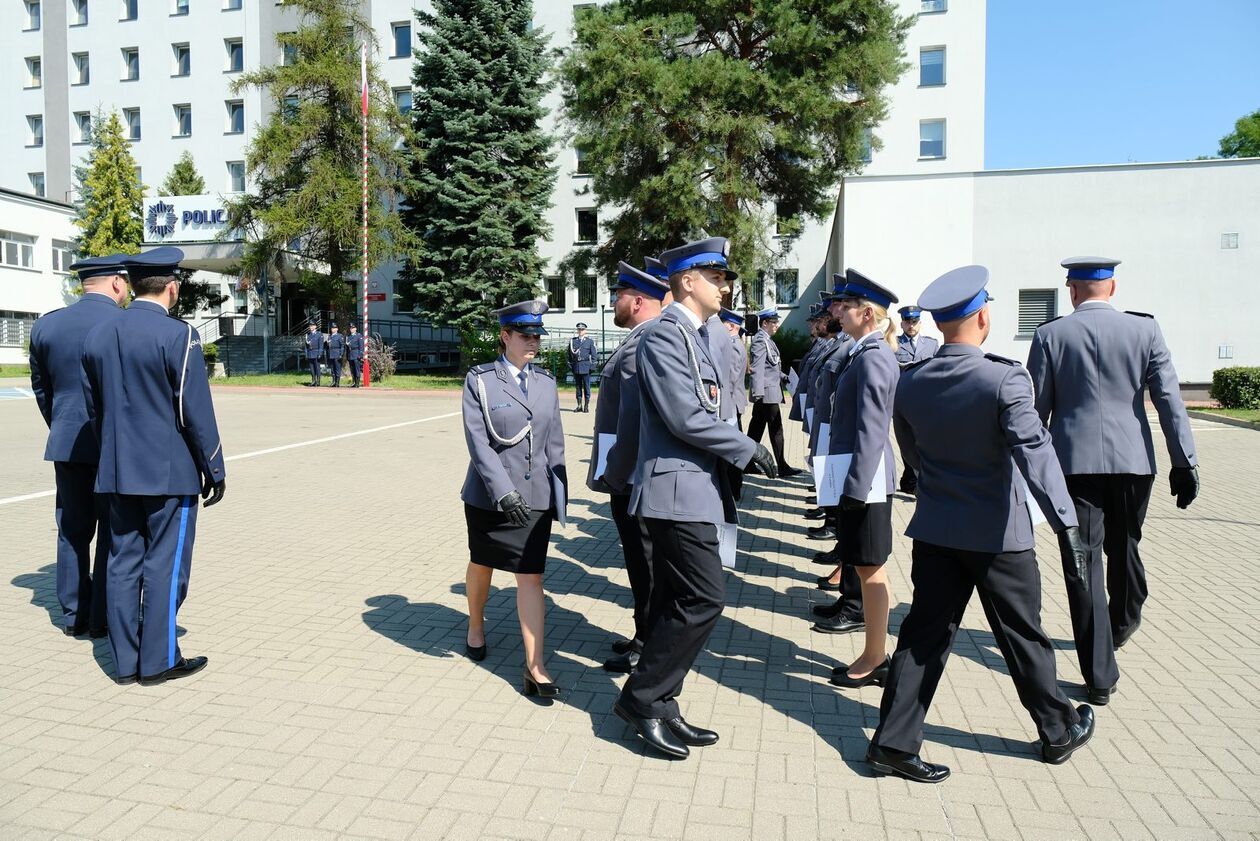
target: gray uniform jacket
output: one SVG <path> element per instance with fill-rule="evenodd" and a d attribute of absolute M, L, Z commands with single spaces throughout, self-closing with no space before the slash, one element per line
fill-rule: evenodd
<path fill-rule="evenodd" d="M 514 490 L 520 492 L 527 506 L 535 510 L 545 510 L 553 506 L 551 479 L 553 473 L 568 488 L 564 457 L 564 440 L 555 380 L 545 371 L 532 365 L 527 366 L 528 398 L 523 394 L 518 381 L 510 375 L 504 361 L 500 360 L 472 367 L 466 378 L 462 403 L 463 422 L 470 460 L 460 498 L 466 503 L 482 509 L 497 510 L 497 501 Z M 529 436 L 521 433 L 528 427 L 533 431 Z M 519 436 L 517 443 L 505 443 Z"/>
<path fill-rule="evenodd" d="M 930 358 L 939 349 L 939 342 L 934 338 L 920 335 L 913 340 L 904 334 L 897 337 L 897 348 L 895 352 L 897 362 L 904 368 L 912 363 Z"/>
<path fill-rule="evenodd" d="M 725 333 L 729 342 L 728 361 L 730 366 L 727 386 L 732 412 L 731 416 L 740 415 L 746 410 L 749 402 L 747 393 L 745 389 L 745 377 L 748 366 L 748 355 L 743 339 L 735 334 Z"/>
<path fill-rule="evenodd" d="M 893 400 L 900 373 L 893 351 L 882 338 L 882 333 L 866 336 L 855 348 L 851 345 L 840 357 L 845 360 L 836 379 L 833 393 L 829 448 L 829 454 L 853 453 L 853 457 L 841 491 L 842 495 L 865 500 L 873 485 L 880 458 L 884 457 L 884 479 L 890 495 L 895 485 L 893 452 L 889 432 L 893 409 Z"/>
<path fill-rule="evenodd" d="M 797 365 L 798 381 L 792 395 L 793 399 L 791 408 L 788 416 L 789 420 L 804 421 L 804 414 L 803 395 L 807 394 L 809 367 L 817 356 L 827 339 L 823 337 L 816 337 L 812 340 L 809 348 Z"/>
<path fill-rule="evenodd" d="M 767 333 L 760 331 L 752 337 L 749 368 L 751 373 L 751 385 L 750 394 L 752 398 L 761 398 L 766 404 L 783 404 L 783 380 L 779 350 Z"/>
<path fill-rule="evenodd" d="M 1026 481 L 1027 487 L 1056 533 L 1078 522 L 1050 436 L 1036 413 L 1028 373 L 1015 361 L 984 354 L 978 346 L 946 343 L 931 360 L 914 364 L 902 373 L 895 397 L 894 426 L 904 462 L 918 472 L 917 507 L 905 534 L 911 538 L 944 547 L 986 553 L 1013 552 L 1031 549 L 1035 542 L 1023 484 L 1015 481 L 1016 468 Z"/>
<path fill-rule="evenodd" d="M 645 322 L 632 329 L 626 338 L 612 353 L 602 371 L 595 413 L 594 436 L 586 486 L 595 491 L 620 495 L 629 494 L 638 451 L 639 429 L 639 391 L 637 373 L 637 349 L 643 330 L 649 322 Z M 594 474 L 597 465 L 599 434 L 614 434 L 617 440 L 608 453 L 605 471 L 602 477 L 596 478 Z"/>
<path fill-rule="evenodd" d="M 1121 312 L 1104 302 L 1086 302 L 1071 314 L 1043 324 L 1036 331 L 1027 362 L 1036 393 L 1036 408 L 1043 422 L 1047 422 L 1065 474 L 1123 474 L 1154 475 L 1155 452 L 1145 406 L 1146 391 L 1156 408 L 1172 467 L 1196 467 L 1195 446 L 1170 354 L 1155 319 L 1143 314 Z"/>
<path fill-rule="evenodd" d="M 736 521 L 736 511 L 727 471 L 719 459 L 744 468 L 755 452 L 755 443 L 733 426 L 719 420 L 716 404 L 720 401 L 724 373 L 720 373 L 709 354 L 707 342 L 700 336 L 679 303 L 668 306 L 661 317 L 645 327 L 637 352 L 640 411 L 639 451 L 629 511 L 638 516 L 682 522 L 719 523 Z"/>
<path fill-rule="evenodd" d="M 735 387 L 733 379 L 729 375 L 733 364 L 730 357 L 733 348 L 728 340 L 730 335 L 720 317 L 715 315 L 705 323 L 710 356 L 716 366 L 722 373 L 722 397 L 718 415 L 721 420 L 728 421 L 734 419 L 736 414 L 734 393 Z"/>
<path fill-rule="evenodd" d="M 811 382 L 809 388 L 810 406 L 813 410 L 813 422 L 809 430 L 809 439 L 811 446 L 811 455 L 816 455 L 825 450 L 828 443 L 820 440 L 821 424 L 832 423 L 835 384 L 842 366 L 848 363 L 847 351 L 852 345 L 852 341 L 847 335 L 840 333 L 817 359 L 811 368 Z"/>

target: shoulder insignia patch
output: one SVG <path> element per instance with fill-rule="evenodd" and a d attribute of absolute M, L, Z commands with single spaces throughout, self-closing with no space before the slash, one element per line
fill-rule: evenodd
<path fill-rule="evenodd" d="M 554 379 L 553 374 L 547 369 L 535 366 L 531 369 L 536 375 L 543 376 L 550 379 Z"/>
<path fill-rule="evenodd" d="M 984 354 L 986 359 L 1006 365 L 1016 367 L 1020 367 L 1020 363 L 1018 361 L 994 354 Z"/>
<path fill-rule="evenodd" d="M 1154 319 L 1154 316 L 1151 314 L 1142 312 L 1134 311 L 1124 311 L 1128 314 L 1145 318 Z"/>

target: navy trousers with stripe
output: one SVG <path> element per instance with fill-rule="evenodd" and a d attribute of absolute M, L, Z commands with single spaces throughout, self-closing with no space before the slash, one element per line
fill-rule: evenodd
<path fill-rule="evenodd" d="M 187 591 L 198 508 L 197 496 L 142 496 L 113 494 L 110 501 L 111 545 L 107 578 L 109 636 L 119 677 L 154 676 L 174 666 L 182 658 L 176 638 L 177 613 Z"/>

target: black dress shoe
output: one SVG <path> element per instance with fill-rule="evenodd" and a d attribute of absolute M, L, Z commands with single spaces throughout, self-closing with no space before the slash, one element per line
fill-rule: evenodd
<path fill-rule="evenodd" d="M 203 669 L 208 664 L 208 658 L 204 656 L 189 658 L 183 658 L 174 666 L 156 675 L 148 676 L 140 676 L 138 680 L 141 685 L 148 686 L 157 685 L 168 681 L 193 675 Z"/>
<path fill-rule="evenodd" d="M 89 638 L 94 639 L 108 638 L 108 627 L 104 627 L 99 629 L 89 629 L 88 634 Z"/>
<path fill-rule="evenodd" d="M 1118 632 L 1113 629 L 1113 639 L 1114 649 L 1118 650 L 1124 646 L 1135 634 L 1139 628 L 1141 623 L 1139 619 L 1130 626 L 1122 631 Z"/>
<path fill-rule="evenodd" d="M 465 655 L 471 660 L 475 662 L 483 661 L 487 655 L 487 647 L 484 643 L 480 646 L 473 646 L 467 643 L 465 644 Z"/>
<path fill-rule="evenodd" d="M 817 580 L 817 589 L 828 592 L 839 592 L 842 586 L 838 583 L 832 583 L 828 576 L 820 576 Z"/>
<path fill-rule="evenodd" d="M 830 524 L 824 523 L 823 525 L 807 529 L 807 537 L 812 540 L 836 540 L 836 533 Z"/>
<path fill-rule="evenodd" d="M 808 495 L 805 500 L 806 504 L 812 506 L 817 506 L 817 495 Z"/>
<path fill-rule="evenodd" d="M 686 745 L 697 747 L 710 746 L 718 742 L 719 736 L 716 732 L 691 725 L 680 716 L 676 718 L 666 720 L 667 727 L 674 735 Z"/>
<path fill-rule="evenodd" d="M 865 676 L 860 678 L 853 678 L 848 675 L 848 665 L 843 665 L 833 670 L 833 674 L 829 682 L 835 686 L 852 689 L 862 688 L 869 685 L 883 686 L 887 679 L 890 667 L 890 659 L 886 656 L 885 661 Z"/>
<path fill-rule="evenodd" d="M 917 486 L 905 485 L 904 484 L 898 487 L 899 492 L 911 496 L 917 496 Z"/>
<path fill-rule="evenodd" d="M 628 674 L 632 673 L 637 665 L 641 656 L 639 652 L 631 650 L 623 654 L 618 655 L 605 661 L 602 666 L 604 670 L 615 673 Z"/>
<path fill-rule="evenodd" d="M 534 679 L 526 667 L 523 671 L 523 694 L 527 696 L 537 696 L 541 698 L 550 699 L 558 697 L 560 693 L 560 689 L 556 684 L 549 682 L 540 682 Z"/>
<path fill-rule="evenodd" d="M 829 618 L 823 618 L 819 620 L 812 626 L 811 630 L 821 633 L 834 634 L 848 633 L 864 629 L 865 625 L 862 619 L 852 618 L 840 615 Z"/>
<path fill-rule="evenodd" d="M 800 474 L 803 472 L 801 469 L 786 465 L 779 467 L 778 473 L 779 478 L 789 478 Z"/>
<path fill-rule="evenodd" d="M 822 508 L 813 508 L 808 510 L 804 515 L 805 520 L 822 520 L 826 518 L 826 511 Z"/>
<path fill-rule="evenodd" d="M 137 675 L 133 674 L 131 675 L 121 676 L 114 678 L 114 682 L 119 685 L 129 685 L 137 683 Z"/>
<path fill-rule="evenodd" d="M 822 618 L 833 618 L 837 616 L 841 609 L 841 602 L 837 600 L 838 601 L 827 604 L 814 605 L 811 610 L 813 615 Z"/>
<path fill-rule="evenodd" d="M 918 755 L 885 749 L 872 743 L 868 748 L 866 759 L 868 763 L 876 773 L 901 777 L 911 781 L 925 783 L 940 783 L 950 775 L 950 769 L 943 765 L 923 762 Z"/>
<path fill-rule="evenodd" d="M 1066 762 L 1073 752 L 1083 746 L 1092 738 L 1095 728 L 1095 718 L 1092 708 L 1087 705 L 1080 705 L 1077 709 L 1080 718 L 1079 722 L 1069 727 L 1068 740 L 1060 745 L 1042 744 L 1042 757 L 1044 762 L 1057 765 Z"/>
<path fill-rule="evenodd" d="M 812 563 L 823 565 L 836 566 L 840 565 L 839 554 L 838 548 L 816 553 L 812 560 Z"/>
<path fill-rule="evenodd" d="M 633 650 L 641 653 L 643 645 L 643 643 L 637 639 L 616 640 L 612 643 L 611 647 L 614 652 L 618 654 L 623 654 Z"/>
<path fill-rule="evenodd" d="M 71 627 L 66 625 L 62 628 L 64 635 L 74 637 L 80 637 L 85 636 L 88 632 L 86 626 L 76 626 Z"/>
<path fill-rule="evenodd" d="M 613 707 L 614 713 L 633 728 L 636 732 L 649 746 L 671 758 L 687 758 L 690 752 L 686 744 L 679 740 L 662 718 L 642 718 L 635 716 L 623 707 L 618 700 Z"/>
<path fill-rule="evenodd" d="M 1091 705 L 1098 706 L 1104 706 L 1108 704 L 1111 696 L 1115 691 L 1115 686 L 1105 688 L 1093 687 L 1087 684 L 1085 686 L 1088 701 Z"/>

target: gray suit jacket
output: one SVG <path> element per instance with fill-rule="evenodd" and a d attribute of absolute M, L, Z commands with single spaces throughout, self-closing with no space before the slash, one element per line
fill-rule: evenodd
<path fill-rule="evenodd" d="M 745 387 L 745 377 L 748 366 L 748 353 L 742 338 L 738 335 L 726 333 L 729 343 L 728 360 L 730 367 L 726 385 L 734 415 L 740 415 L 748 408 L 748 397 Z"/>
<path fill-rule="evenodd" d="M 906 534 L 911 538 L 954 549 L 990 553 L 1030 550 L 1035 543 L 1024 486 L 1014 480 L 1016 468 L 1025 479 L 1028 489 L 1056 533 L 1078 522 L 1050 436 L 1036 414 L 1028 373 L 1014 361 L 983 353 L 977 346 L 947 343 L 929 360 L 916 363 L 902 373 L 895 397 L 894 425 L 904 461 L 918 472 L 917 503 Z"/>
<path fill-rule="evenodd" d="M 842 495 L 864 500 L 872 487 L 881 456 L 884 460 L 885 483 L 890 495 L 895 486 L 893 454 L 889 431 L 893 408 L 893 400 L 900 373 L 894 354 L 880 334 L 866 337 L 855 350 L 851 345 L 840 357 L 843 361 L 833 391 L 829 448 L 829 454 L 853 453 L 853 458 L 842 488 Z"/>
<path fill-rule="evenodd" d="M 709 355 L 707 344 L 676 303 L 645 328 L 637 350 L 640 403 L 640 438 L 634 485 L 629 509 L 634 515 L 683 522 L 719 523 L 736 521 L 735 505 L 726 470 L 719 458 L 738 467 L 746 466 L 755 451 L 755 443 L 736 428 L 720 420 L 715 409 L 702 404 L 701 393 L 710 403 L 720 401 L 723 377 Z M 696 357 L 701 383 L 696 383 L 688 351 L 689 344 Z"/>
<path fill-rule="evenodd" d="M 1194 442 L 1170 355 L 1155 319 L 1146 315 L 1118 311 L 1105 302 L 1086 302 L 1069 315 L 1045 323 L 1036 330 L 1027 365 L 1035 386 L 1037 411 L 1050 430 L 1065 474 L 1155 474 L 1154 446 L 1145 408 L 1147 390 L 1157 411 L 1172 467 L 1197 466 Z"/>
<path fill-rule="evenodd" d="M 783 404 L 783 381 L 779 350 L 767 333 L 760 331 L 751 340 L 750 363 L 751 380 L 750 397 L 755 398 L 760 397 L 766 404 Z"/>
<path fill-rule="evenodd" d="M 555 474 L 568 488 L 564 457 L 564 439 L 555 380 L 543 369 L 530 365 L 528 375 L 529 393 L 527 399 L 501 359 L 473 367 L 466 377 L 462 403 L 463 422 L 470 460 L 461 495 L 463 502 L 478 508 L 497 510 L 497 502 L 513 490 L 519 491 L 528 507 L 535 510 L 545 510 L 553 506 L 551 474 Z M 530 424 L 533 436 L 524 436 L 517 444 L 505 445 L 492 437 L 486 423 L 487 414 L 499 438 L 509 440 Z M 477 384 L 479 380 L 484 387 L 486 400 L 483 405 Z"/>
<path fill-rule="evenodd" d="M 613 352 L 602 370 L 595 414 L 594 437 L 587 481 L 588 488 L 599 492 L 622 495 L 629 494 L 638 453 L 639 427 L 639 393 L 637 375 L 637 349 L 643 330 L 649 322 L 645 322 L 632 329 L 626 338 Z M 616 435 L 616 441 L 610 450 L 604 474 L 598 479 L 594 475 L 598 459 L 599 437 L 600 433 Z"/>
<path fill-rule="evenodd" d="M 833 422 L 833 397 L 836 383 L 841 367 L 848 362 L 847 351 L 852 345 L 852 341 L 847 335 L 840 333 L 817 359 L 811 368 L 811 382 L 809 387 L 810 405 L 813 410 L 813 422 L 809 429 L 809 439 L 812 456 L 824 451 L 829 442 L 820 441 L 821 424 Z"/>
<path fill-rule="evenodd" d="M 935 338 L 919 335 L 915 340 L 915 347 L 911 350 L 911 341 L 909 337 L 903 334 L 897 337 L 897 348 L 895 352 L 897 361 L 903 368 L 914 362 L 920 361 L 930 358 L 939 349 L 939 343 Z"/>
<path fill-rule="evenodd" d="M 814 337 L 807 352 L 798 362 L 796 366 L 798 377 L 797 385 L 792 394 L 793 399 L 791 408 L 788 416 L 788 420 L 804 421 L 804 414 L 803 395 L 807 394 L 809 368 L 823 346 L 828 340 L 824 337 Z"/>

